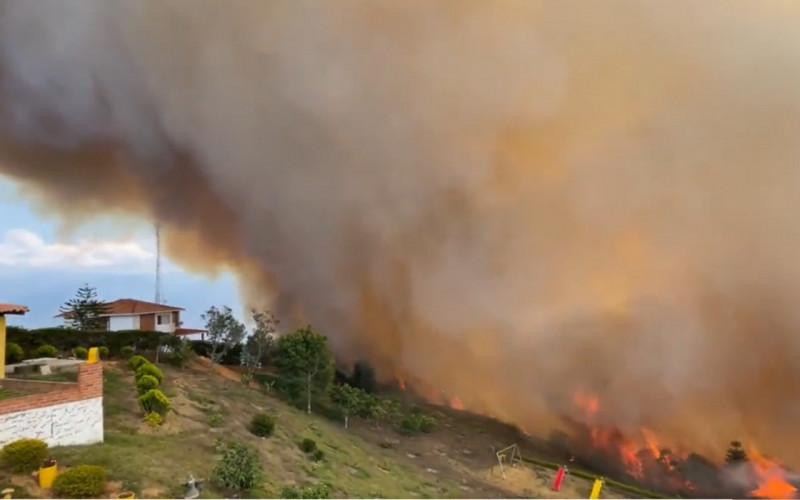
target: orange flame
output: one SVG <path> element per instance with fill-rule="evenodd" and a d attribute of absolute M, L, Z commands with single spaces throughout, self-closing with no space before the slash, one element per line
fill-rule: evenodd
<path fill-rule="evenodd" d="M 597 425 L 597 416 L 600 406 L 598 397 L 588 393 L 579 391 L 573 395 L 573 401 L 578 411 L 582 415 L 583 423 L 588 426 L 592 445 L 595 448 L 617 457 L 628 473 L 639 479 L 644 479 L 646 463 L 650 466 L 657 463 L 661 464 L 667 472 L 674 472 L 674 467 L 669 458 L 678 456 L 676 455 L 662 453 L 662 448 L 656 435 L 653 431 L 647 428 L 641 428 L 637 439 L 624 435 L 616 428 Z M 685 457 L 686 453 L 679 455 Z"/>
<path fill-rule="evenodd" d="M 458 410 L 465 410 L 465 407 L 461 400 L 456 395 L 449 400 L 448 405 L 452 408 Z"/>
<path fill-rule="evenodd" d="M 797 498 L 797 489 L 791 484 L 786 481 L 786 472 L 784 468 L 777 463 L 763 456 L 756 450 L 751 450 L 750 453 L 752 468 L 757 477 L 757 481 L 758 487 L 749 493 L 756 497 L 774 499 L 792 499 Z"/>

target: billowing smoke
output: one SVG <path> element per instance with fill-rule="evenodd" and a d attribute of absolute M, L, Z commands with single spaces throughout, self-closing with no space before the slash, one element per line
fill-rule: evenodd
<path fill-rule="evenodd" d="M 248 303 L 272 306 L 285 318 L 308 322 L 327 334 L 344 360 L 367 355 L 385 376 L 413 377 L 461 398 L 468 407 L 514 421 L 532 431 L 546 431 L 555 414 L 569 410 L 576 390 L 593 393 L 601 400 L 600 418 L 626 429 L 644 425 L 694 449 L 721 453 L 727 441 L 737 438 L 800 465 L 800 453 L 792 438 L 800 428 L 800 307 L 800 228 L 797 197 L 800 186 L 800 7 L 794 2 L 505 1 L 438 0 L 340 1 L 67 1 L 4 0 L 0 6 L 0 170 L 30 187 L 43 203 L 71 221 L 111 210 L 139 213 L 167 225 L 169 254 L 188 268 L 210 272 L 227 267 L 238 271 Z"/>

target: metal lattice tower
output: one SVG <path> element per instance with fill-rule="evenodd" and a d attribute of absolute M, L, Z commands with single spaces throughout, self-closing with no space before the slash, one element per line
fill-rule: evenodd
<path fill-rule="evenodd" d="M 160 225 L 156 222 L 155 229 L 156 248 L 155 277 L 155 303 L 160 304 L 162 303 L 161 285 L 161 252 L 160 229 Z"/>

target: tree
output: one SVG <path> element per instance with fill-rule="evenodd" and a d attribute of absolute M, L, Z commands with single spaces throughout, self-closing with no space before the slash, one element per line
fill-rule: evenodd
<path fill-rule="evenodd" d="M 360 389 L 347 385 L 334 385 L 331 389 L 330 393 L 331 401 L 339 407 L 343 413 L 344 417 L 344 423 L 346 430 L 348 427 L 349 416 L 357 413 L 363 408 L 367 394 Z"/>
<path fill-rule="evenodd" d="M 366 417 L 375 421 L 376 429 L 380 429 L 380 421 L 389 417 L 394 417 L 400 410 L 398 402 L 390 399 L 382 398 L 369 394 L 363 405 L 362 409 Z"/>
<path fill-rule="evenodd" d="M 311 413 L 312 393 L 317 392 L 322 395 L 326 395 L 333 380 L 335 370 L 333 356 L 324 335 L 315 332 L 308 326 L 287 335 L 282 336 L 277 343 L 275 366 L 287 384 L 286 388 L 292 397 L 297 398 L 305 388 L 307 412 Z"/>
<path fill-rule="evenodd" d="M 220 308 L 212 306 L 202 316 L 206 323 L 207 338 L 211 348 L 209 354 L 212 363 L 218 363 L 222 360 L 229 350 L 241 342 L 246 332 L 245 326 L 234 317 L 231 308 L 227 306 Z"/>
<path fill-rule="evenodd" d="M 734 464 L 748 461 L 748 458 L 746 452 L 742 447 L 741 442 L 737 441 L 732 441 L 729 448 L 726 453 L 726 464 Z"/>
<path fill-rule="evenodd" d="M 103 302 L 97 299 L 97 289 L 87 284 L 77 290 L 75 297 L 69 300 L 58 309 L 70 323 L 71 327 L 84 331 L 100 330 L 103 326 L 99 316 L 105 313 L 107 309 L 107 305 Z"/>
<path fill-rule="evenodd" d="M 363 361 L 357 361 L 354 365 L 353 374 L 351 378 L 351 384 L 355 387 L 361 389 L 367 393 L 371 394 L 375 392 L 376 380 L 375 375 L 375 371 L 371 364 L 367 361 L 361 360 Z"/>
<path fill-rule="evenodd" d="M 271 312 L 258 312 L 254 310 L 252 311 L 255 328 L 247 340 L 242 350 L 241 357 L 241 362 L 246 370 L 247 380 L 252 379 L 254 371 L 268 361 L 275 344 L 275 335 L 277 331 L 277 326 L 279 322 Z"/>

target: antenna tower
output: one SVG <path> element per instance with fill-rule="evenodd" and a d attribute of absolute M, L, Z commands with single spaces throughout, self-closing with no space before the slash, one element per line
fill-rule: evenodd
<path fill-rule="evenodd" d="M 162 303 L 161 286 L 161 252 L 160 229 L 160 224 L 156 223 L 155 228 L 156 250 L 155 275 L 155 303 L 160 304 Z"/>

